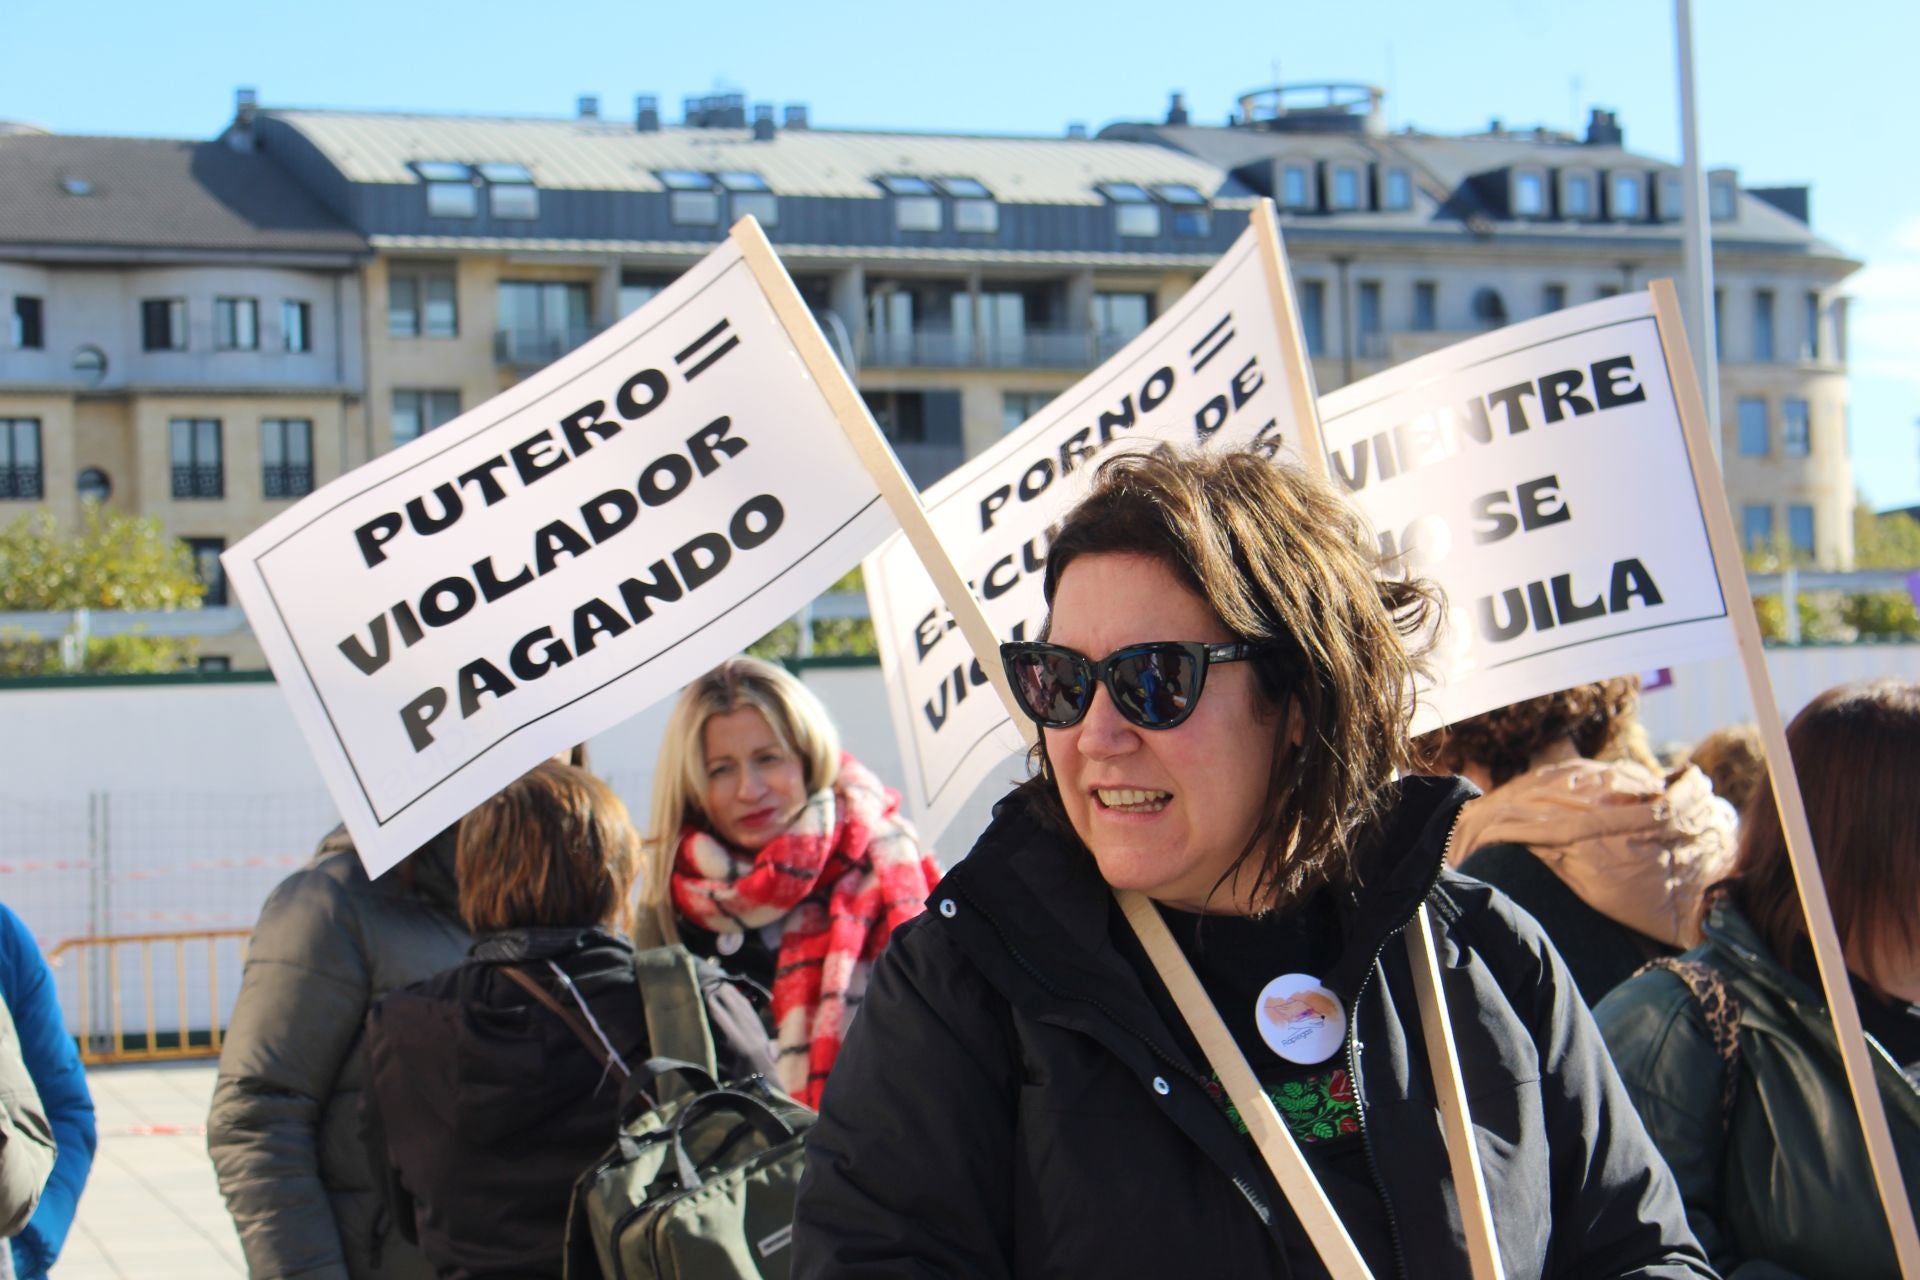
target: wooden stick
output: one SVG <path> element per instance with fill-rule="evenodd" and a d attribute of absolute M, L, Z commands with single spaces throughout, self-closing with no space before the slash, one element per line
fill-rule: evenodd
<path fill-rule="evenodd" d="M 1317 388 L 1298 313 L 1297 301 L 1285 256 L 1275 202 L 1270 198 L 1261 198 L 1252 216 L 1269 290 L 1297 432 L 1297 448 L 1306 471 L 1324 480 L 1328 475 L 1328 464 L 1319 424 Z"/>
<path fill-rule="evenodd" d="M 1920 1237 L 1902 1177 L 1817 858 L 1801 792 L 1765 659 L 1762 641 L 1729 508 L 1714 457 L 1703 403 L 1673 283 L 1663 279 L 1649 284 L 1655 315 L 1686 439 L 1698 495 L 1720 581 L 1749 688 L 1792 870 L 1797 884 L 1820 979 L 1835 1030 L 1843 1066 L 1864 1135 L 1880 1201 L 1888 1221 L 1902 1275 L 1920 1280 Z"/>
<path fill-rule="evenodd" d="M 1115 897 L 1244 1123 L 1287 1200 L 1334 1280 L 1371 1280 L 1371 1272 L 1298 1147 L 1150 899 L 1136 890 L 1115 890 Z"/>
<path fill-rule="evenodd" d="M 1409 930 L 1406 939 L 1432 1075 L 1474 1280 L 1502 1280 L 1503 1273 L 1484 1175 L 1472 1134 L 1470 1108 L 1452 1034 L 1433 936 L 1423 908 L 1417 930 Z M 1318 416 L 1316 386 L 1299 319 L 1274 202 L 1263 198 L 1252 215 L 1268 280 L 1299 435 L 1298 448 L 1305 469 L 1324 480 L 1330 473 Z"/>
<path fill-rule="evenodd" d="M 1478 1280 L 1502 1280 L 1504 1273 L 1491 1217 L 1490 1204 L 1463 1085 L 1463 1078 L 1447 1012 L 1430 908 L 1423 906 L 1406 932 L 1406 943 L 1421 1015 L 1421 1025 L 1436 1085 L 1436 1093 L 1451 1170 L 1461 1208 L 1472 1275 Z"/>
<path fill-rule="evenodd" d="M 913 486 L 863 400 L 843 368 L 756 219 L 749 215 L 733 224 L 730 235 L 858 455 L 952 613 L 966 641 L 1012 719 L 1032 741 L 1034 727 L 1015 702 L 999 658 L 999 639 L 950 554 L 937 536 Z"/>

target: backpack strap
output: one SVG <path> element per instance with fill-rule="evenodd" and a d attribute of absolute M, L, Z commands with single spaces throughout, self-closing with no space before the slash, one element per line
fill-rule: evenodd
<path fill-rule="evenodd" d="M 498 972 L 522 988 L 534 999 L 550 1011 L 568 1027 L 588 1050 L 591 1056 L 607 1071 L 618 1069 L 623 1076 L 630 1074 L 630 1069 L 617 1057 L 596 1027 L 592 1027 L 573 1011 L 566 1008 L 551 994 L 520 969 L 510 965 L 498 966 Z"/>
<path fill-rule="evenodd" d="M 635 952 L 635 968 L 643 1002 L 649 1040 L 649 1051 L 653 1056 L 679 1060 L 701 1068 L 710 1077 L 718 1077 L 716 1051 L 694 957 L 684 946 L 670 945 Z M 662 1078 L 662 1090 L 687 1090 L 684 1082 Z"/>
<path fill-rule="evenodd" d="M 1712 1042 L 1723 1064 L 1721 1108 L 1723 1127 L 1730 1122 L 1738 1089 L 1741 1052 L 1739 1029 L 1741 1006 L 1718 969 L 1703 962 L 1667 956 L 1650 961 L 1639 972 L 1660 969 L 1670 972 L 1683 982 L 1700 1008 Z"/>

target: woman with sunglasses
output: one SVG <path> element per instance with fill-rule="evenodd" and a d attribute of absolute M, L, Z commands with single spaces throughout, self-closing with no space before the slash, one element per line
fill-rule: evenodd
<path fill-rule="evenodd" d="M 1043 584 L 1050 611 L 1044 642 L 1004 645 L 1003 661 L 1024 711 L 1041 726 L 1034 777 L 1002 802 L 988 831 L 932 894 L 933 910 L 897 930 L 823 1098 L 796 1214 L 794 1276 L 1313 1276 L 1325 1271 L 1115 900 L 1114 890 L 1139 890 L 1162 917 L 1376 1277 L 1462 1277 L 1469 1273 L 1407 956 L 1397 937 L 1423 902 L 1435 907 L 1448 994 L 1508 1276 L 1707 1276 L 1671 1178 L 1633 1113 L 1564 966 L 1534 926 L 1491 890 L 1444 872 L 1444 843 L 1470 787 L 1457 779 L 1406 777 L 1415 645 L 1435 606 L 1423 585 L 1384 578 L 1362 522 L 1327 485 L 1245 453 L 1201 457 L 1163 453 L 1111 460 L 1052 538 Z"/>

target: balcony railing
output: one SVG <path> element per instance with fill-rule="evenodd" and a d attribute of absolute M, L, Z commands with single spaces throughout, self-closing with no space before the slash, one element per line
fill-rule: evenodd
<path fill-rule="evenodd" d="M 582 345 L 601 331 L 599 326 L 577 326 L 561 329 L 502 329 L 495 333 L 495 356 L 497 364 L 523 368 L 535 368 L 544 366 Z"/>
<path fill-rule="evenodd" d="M 177 465 L 172 468 L 172 481 L 171 490 L 173 498 L 221 498 L 224 492 L 222 467 L 216 464 L 206 465 Z"/>
<path fill-rule="evenodd" d="M 39 466 L 6 465 L 0 467 L 0 499 L 15 499 L 38 500 L 44 497 L 42 472 Z"/>
<path fill-rule="evenodd" d="M 863 337 L 863 366 L 886 368 L 1033 368 L 1078 370 L 1090 368 L 1125 344 L 1132 335 L 1102 335 L 1089 330 L 1063 330 L 1030 328 L 1018 333 L 979 335 L 973 333 L 922 329 L 907 331 L 868 331 Z"/>
<path fill-rule="evenodd" d="M 312 466 L 289 464 L 279 465 L 269 464 L 263 467 L 263 494 L 269 498 L 287 498 L 304 496 L 312 492 L 313 486 Z"/>

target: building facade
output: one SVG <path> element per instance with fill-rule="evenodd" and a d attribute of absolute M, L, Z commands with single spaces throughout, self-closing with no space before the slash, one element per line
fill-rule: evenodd
<path fill-rule="evenodd" d="M 998 438 L 1146 327 L 1232 244 L 1261 196 L 1280 205 L 1307 340 L 1323 392 L 1487 329 L 1679 274 L 1679 172 L 1630 150 L 1612 114 L 1596 111 L 1584 137 L 1533 129 L 1451 137 L 1385 130 L 1379 91 L 1356 85 L 1247 94 L 1223 127 L 1193 125 L 1177 94 L 1165 121 L 1112 124 L 1096 137 L 987 137 L 814 129 L 803 107 L 754 106 L 737 95 L 688 100 L 678 124 L 642 95 L 629 118 L 603 118 L 592 98 L 570 119 L 495 118 L 259 108 L 248 91 L 219 142 L 181 143 L 0 134 L 0 299 L 13 323 L 0 357 L 0 510 L 38 502 L 73 520 L 83 493 L 150 515 L 210 556 L 313 486 L 472 408 L 629 313 L 720 242 L 738 216 L 758 217 L 912 475 L 924 485 Z M 1805 189 L 1744 190 L 1731 170 L 1711 174 L 1725 476 L 1742 534 L 1832 569 L 1851 566 L 1853 494 L 1846 439 L 1845 279 L 1858 265 L 1811 232 Z"/>

